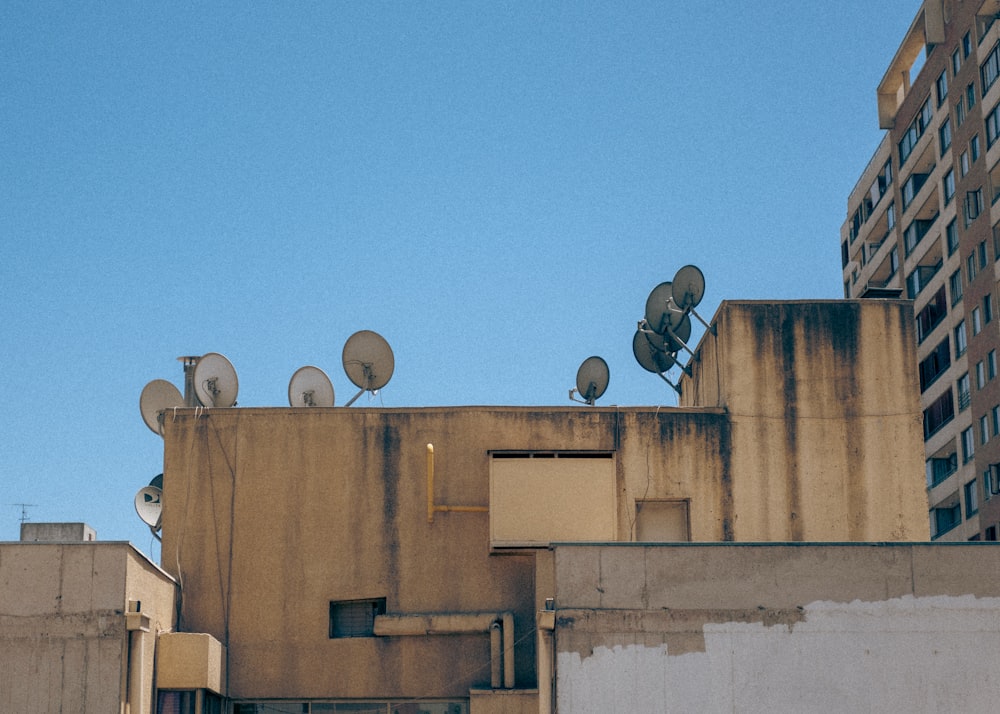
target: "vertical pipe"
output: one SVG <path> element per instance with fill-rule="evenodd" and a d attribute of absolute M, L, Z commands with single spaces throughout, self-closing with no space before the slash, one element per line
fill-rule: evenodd
<path fill-rule="evenodd" d="M 130 714 L 146 714 L 148 710 L 147 703 L 145 699 L 144 670 L 143 633 L 137 629 L 128 633 L 131 640 L 129 670 L 128 698 Z"/>
<path fill-rule="evenodd" d="M 539 714 L 551 714 L 552 710 L 552 632 L 539 626 L 537 632 L 537 670 Z"/>
<path fill-rule="evenodd" d="M 433 444 L 429 443 L 426 445 L 427 477 L 427 517 L 428 523 L 433 523 L 434 515 L 434 496 L 433 492 L 434 482 L 434 449 Z"/>
<path fill-rule="evenodd" d="M 507 613 L 502 614 L 503 654 L 503 663 L 504 687 L 508 689 L 513 689 L 515 685 L 514 650 L 514 620 L 513 613 Z"/>
<path fill-rule="evenodd" d="M 502 679 L 501 675 L 502 657 L 502 629 L 499 621 L 495 621 L 490 628 L 490 649 L 491 655 L 490 659 L 491 667 L 491 687 L 494 689 L 500 689 Z"/>

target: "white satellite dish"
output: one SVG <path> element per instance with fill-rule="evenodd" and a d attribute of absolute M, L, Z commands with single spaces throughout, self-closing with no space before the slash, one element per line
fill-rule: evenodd
<path fill-rule="evenodd" d="M 160 530 L 162 515 L 162 489 L 151 485 L 141 488 L 137 493 L 134 500 L 136 511 L 142 521 L 151 528 L 154 532 Z"/>
<path fill-rule="evenodd" d="M 609 385 L 610 372 L 607 364 L 604 359 L 598 356 L 591 356 L 584 361 L 579 368 L 576 379 L 576 389 L 569 392 L 572 400 L 574 392 L 578 393 L 587 405 L 593 405 L 597 399 L 603 395 Z"/>
<path fill-rule="evenodd" d="M 334 407 L 334 389 L 330 380 L 323 370 L 313 366 L 303 366 L 293 374 L 288 387 L 288 396 L 290 407 Z"/>
<path fill-rule="evenodd" d="M 394 370 L 394 358 L 392 350 L 387 341 L 379 334 L 369 330 L 363 330 L 355 333 L 349 337 L 343 349 L 342 360 L 344 369 L 352 383 L 361 389 L 345 406 L 349 406 L 365 391 L 374 392 L 387 384 L 391 378 Z"/>
<path fill-rule="evenodd" d="M 193 380 L 196 397 L 202 406 L 227 408 L 235 405 L 238 391 L 238 379 L 234 368 L 227 358 L 217 353 L 207 353 L 198 360 L 193 373 Z"/>
<path fill-rule="evenodd" d="M 140 409 L 144 423 L 155 433 L 162 436 L 162 417 L 164 410 L 172 408 L 185 406 L 184 399 L 177 387 L 165 380 L 159 379 L 150 382 L 143 388 L 140 398 Z"/>

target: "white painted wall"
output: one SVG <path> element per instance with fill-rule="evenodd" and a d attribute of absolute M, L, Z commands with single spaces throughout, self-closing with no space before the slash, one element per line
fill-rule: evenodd
<path fill-rule="evenodd" d="M 904 597 L 878 602 L 815 602 L 805 607 L 805 619 L 792 626 L 737 622 L 705 624 L 705 651 L 671 655 L 666 645 L 637 644 L 595 647 L 590 655 L 567 651 L 557 653 L 557 712 L 564 714 L 739 712 L 743 713 L 918 712 L 1000 712 L 1000 598 L 966 596 Z M 605 633 L 621 642 L 623 636 L 650 642 L 650 632 L 644 635 Z"/>

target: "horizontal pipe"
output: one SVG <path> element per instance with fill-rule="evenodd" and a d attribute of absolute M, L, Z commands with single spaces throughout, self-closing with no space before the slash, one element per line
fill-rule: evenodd
<path fill-rule="evenodd" d="M 489 510 L 488 506 L 458 506 L 434 505 L 434 512 L 488 512 Z"/>
<path fill-rule="evenodd" d="M 381 615 L 375 616 L 373 632 L 377 636 L 403 636 L 487 633 L 495 622 L 503 622 L 505 613 L 491 613 L 431 614 Z M 512 619 L 513 615 L 506 612 Z"/>

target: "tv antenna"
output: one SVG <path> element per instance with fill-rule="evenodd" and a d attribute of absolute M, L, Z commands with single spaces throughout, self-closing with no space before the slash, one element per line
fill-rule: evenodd
<path fill-rule="evenodd" d="M 219 353 L 210 352 L 201 357 L 195 364 L 192 377 L 196 396 L 201 405 L 207 407 L 227 408 L 235 406 L 238 389 L 238 380 L 236 372 L 229 360 Z"/>
<path fill-rule="evenodd" d="M 394 358 L 392 350 L 387 341 L 379 334 L 369 330 L 361 330 L 350 336 L 344 346 L 342 356 L 343 366 L 349 380 L 361 390 L 346 403 L 344 407 L 349 407 L 366 391 L 374 393 L 388 383 L 394 371 Z"/>
<path fill-rule="evenodd" d="M 598 356 L 592 356 L 585 359 L 578 370 L 576 378 L 576 387 L 569 390 L 569 399 L 593 406 L 596 400 L 602 396 L 608 387 L 610 375 L 608 366 L 604 359 Z M 579 394 L 582 399 L 575 398 L 573 394 Z"/>
<path fill-rule="evenodd" d="M 334 407 L 334 389 L 329 378 L 320 368 L 312 366 L 305 366 L 300 368 L 295 372 L 290 380 L 288 388 L 288 396 L 290 407 Z"/>
<path fill-rule="evenodd" d="M 37 504 L 21 503 L 15 503 L 10 505 L 12 505 L 20 508 L 21 514 L 19 518 L 19 522 L 23 524 L 24 523 L 30 521 L 27 509 L 31 507 L 37 507 Z"/>
<path fill-rule="evenodd" d="M 694 315 L 708 330 L 712 327 L 694 310 L 704 297 L 705 279 L 700 269 L 693 265 L 686 265 L 677 271 L 672 281 L 659 283 L 650 293 L 646 301 L 644 318 L 638 322 L 638 328 L 633 338 L 633 353 L 638 363 L 645 369 L 658 375 L 680 394 L 680 387 L 664 375 L 676 364 L 686 373 L 691 375 L 690 364 L 681 364 L 676 357 L 682 351 L 693 357 L 693 353 L 688 345 L 692 328 L 690 315 Z"/>

